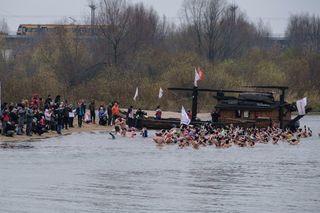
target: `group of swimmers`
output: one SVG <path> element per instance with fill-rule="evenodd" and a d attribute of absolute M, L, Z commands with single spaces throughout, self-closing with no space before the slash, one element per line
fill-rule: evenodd
<path fill-rule="evenodd" d="M 128 125 L 127 124 L 127 120 L 124 118 L 119 117 L 115 119 L 114 124 L 114 132 L 112 132 L 108 133 L 112 136 L 112 139 L 115 139 L 115 136 L 118 135 L 120 136 L 134 138 L 137 134 L 137 130 L 135 127 L 131 127 Z M 148 136 L 148 131 L 146 127 L 142 127 L 141 131 L 140 133 L 142 137 L 147 138 Z"/>
<path fill-rule="evenodd" d="M 209 124 L 202 126 L 187 126 L 183 125 L 179 128 L 175 127 L 169 130 L 162 130 L 156 133 L 156 136 L 153 137 L 153 141 L 159 145 L 172 144 L 177 144 L 181 148 L 191 146 L 197 150 L 200 146 L 214 146 L 217 148 L 228 148 L 232 146 L 247 147 L 253 147 L 259 143 L 264 144 L 271 143 L 276 145 L 282 142 L 292 145 L 296 145 L 300 143 L 300 138 L 312 137 L 312 130 L 306 127 L 299 129 L 295 132 L 288 129 L 284 130 L 277 128 L 246 128 L 230 126 L 225 128 L 217 128 L 211 124 Z"/>

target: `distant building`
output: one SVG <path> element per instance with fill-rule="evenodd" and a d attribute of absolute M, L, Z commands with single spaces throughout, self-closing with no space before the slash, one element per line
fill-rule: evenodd
<path fill-rule="evenodd" d="M 269 36 L 259 39 L 258 41 L 255 45 L 255 47 L 262 49 L 266 49 L 265 50 L 276 47 L 276 48 L 285 49 L 289 47 L 289 45 L 288 38 L 284 36 Z"/>
<path fill-rule="evenodd" d="M 77 33 L 78 35 L 85 36 L 89 36 L 93 34 L 97 34 L 101 29 L 101 26 L 93 25 L 85 25 L 65 24 L 22 24 L 18 26 L 17 35 L 20 35 L 29 36 L 42 34 L 50 32 L 55 32 L 62 29 L 71 32 Z"/>

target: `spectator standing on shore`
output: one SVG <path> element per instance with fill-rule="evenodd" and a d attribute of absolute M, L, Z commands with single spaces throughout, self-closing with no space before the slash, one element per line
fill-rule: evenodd
<path fill-rule="evenodd" d="M 85 113 L 84 103 L 83 102 L 79 102 L 78 105 L 77 110 L 76 108 L 76 113 L 78 117 L 78 127 L 82 128 L 80 127 L 82 127 L 82 123 Z"/>
<path fill-rule="evenodd" d="M 39 95 L 37 94 L 33 94 L 32 98 L 31 99 L 31 104 L 33 109 L 38 109 L 39 107 Z"/>
<path fill-rule="evenodd" d="M 108 122 L 107 126 L 108 124 L 110 126 L 112 123 L 112 105 L 110 102 L 107 108 Z"/>
<path fill-rule="evenodd" d="M 20 135 L 22 135 L 23 131 L 24 124 L 25 120 L 26 113 L 25 111 L 24 104 L 20 103 L 22 104 L 18 104 L 18 130 L 17 134 Z"/>
<path fill-rule="evenodd" d="M 112 108 L 112 124 L 119 116 L 119 112 L 120 114 L 118 102 L 115 102 Z"/>
<path fill-rule="evenodd" d="M 51 128 L 51 120 L 52 110 L 48 108 L 46 108 L 44 113 L 45 117 L 46 125 L 47 130 L 50 130 Z"/>
<path fill-rule="evenodd" d="M 64 127 L 67 131 L 69 125 L 70 128 L 69 121 L 69 113 L 70 111 L 69 106 L 67 101 L 65 101 L 65 104 L 63 112 L 64 116 Z"/>
<path fill-rule="evenodd" d="M 63 103 L 60 103 L 59 107 L 55 110 L 56 121 L 57 123 L 56 130 L 58 134 L 59 134 L 63 133 L 61 131 L 64 124 L 64 110 Z"/>
<path fill-rule="evenodd" d="M 2 120 L 1 118 L 2 124 L 2 135 L 5 135 L 6 134 L 5 130 L 6 130 L 7 123 L 9 120 L 9 112 L 7 106 L 8 108 L 8 104 L 6 103 L 4 103 L 2 107 Z"/>
<path fill-rule="evenodd" d="M 18 115 L 17 110 L 12 103 L 9 107 L 9 120 L 11 125 L 14 126 L 18 123 Z"/>
<path fill-rule="evenodd" d="M 33 136 L 31 135 L 32 121 L 34 116 L 33 111 L 31 107 L 29 107 L 29 102 L 27 101 L 25 102 L 26 118 L 26 135 L 29 136 Z"/>
<path fill-rule="evenodd" d="M 54 102 L 55 106 L 55 108 L 58 108 L 60 105 L 61 100 L 61 96 L 59 95 L 57 95 Z"/>
<path fill-rule="evenodd" d="M 90 120 L 91 120 L 93 124 L 95 124 L 95 120 L 96 116 L 95 111 L 96 110 L 95 107 L 95 101 L 94 100 L 89 104 L 90 116 Z"/>
<path fill-rule="evenodd" d="M 50 94 L 49 94 L 46 99 L 44 104 L 44 108 L 47 109 L 49 109 L 52 102 L 52 99 Z"/>
<path fill-rule="evenodd" d="M 107 123 L 107 117 L 104 106 L 102 105 L 100 105 L 98 114 L 99 120 L 99 125 L 106 125 Z"/>
<path fill-rule="evenodd" d="M 160 106 L 157 106 L 156 112 L 155 113 L 155 117 L 157 120 L 161 120 L 162 112 L 160 108 Z"/>
<path fill-rule="evenodd" d="M 75 111 L 76 111 L 73 106 L 72 104 L 69 104 L 68 108 L 69 116 L 68 123 L 69 121 L 69 127 L 71 128 L 75 127 L 73 125 L 75 115 Z"/>

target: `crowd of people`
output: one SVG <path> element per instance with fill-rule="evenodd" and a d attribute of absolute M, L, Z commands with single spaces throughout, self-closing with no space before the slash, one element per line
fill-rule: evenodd
<path fill-rule="evenodd" d="M 2 135 L 9 136 L 13 136 L 14 134 L 32 136 L 32 134 L 37 134 L 41 135 L 46 132 L 50 131 L 56 131 L 59 135 L 63 129 L 73 128 L 73 122 L 75 113 L 75 109 L 73 105 L 68 103 L 68 101 L 61 101 L 61 96 L 56 96 L 54 100 L 49 94 L 45 101 L 38 95 L 33 95 L 31 100 L 23 100 L 19 103 L 3 103 L 1 106 L 0 117 L 1 121 L 0 123 L 1 127 L 0 130 Z M 84 106 L 82 102 L 77 109 Z"/>
<path fill-rule="evenodd" d="M 77 125 L 80 129 L 83 125 L 83 122 L 96 124 L 96 110 L 95 101 L 91 101 L 90 103 L 86 104 L 84 100 L 80 100 L 75 104 L 70 103 L 66 100 L 62 101 L 61 96 L 57 95 L 54 99 L 49 94 L 44 101 L 39 95 L 33 95 L 30 100 L 23 100 L 19 103 L 4 103 L 1 105 L 0 116 L 0 131 L 2 135 L 6 136 L 23 135 L 32 136 L 32 134 L 36 134 L 41 135 L 47 132 L 57 132 L 57 134 L 62 134 L 62 130 L 74 127 L 74 119 L 77 118 Z M 106 109 L 102 103 L 98 109 L 99 125 L 114 125 L 119 117 L 120 118 L 119 102 L 109 103 Z"/>
<path fill-rule="evenodd" d="M 171 144 L 177 144 L 181 148 L 191 146 L 197 150 L 200 146 L 213 146 L 217 148 L 228 148 L 232 146 L 247 147 L 253 147 L 257 144 L 262 144 L 273 143 L 271 144 L 287 143 L 292 145 L 296 145 L 300 143 L 300 138 L 312 137 L 312 130 L 306 127 L 299 129 L 295 132 L 288 130 L 289 129 L 284 130 L 277 128 L 246 128 L 230 126 L 225 128 L 217 128 L 211 124 L 200 126 L 187 126 L 183 125 L 179 128 L 175 127 L 169 130 L 162 130 L 156 133 L 156 137 L 153 137 L 154 142 L 160 145 Z"/>

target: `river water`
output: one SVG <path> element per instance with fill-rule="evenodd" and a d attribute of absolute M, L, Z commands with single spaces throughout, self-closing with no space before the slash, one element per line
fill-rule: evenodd
<path fill-rule="evenodd" d="M 315 134 L 313 138 L 305 139 L 298 146 L 291 146 L 286 144 L 274 145 L 258 145 L 254 148 L 243 148 L 233 147 L 227 150 L 208 147 L 195 150 L 191 148 L 181 149 L 173 145 L 162 147 L 156 146 L 151 139 L 143 139 L 139 137 L 132 139 L 118 138 L 114 140 L 106 133 L 84 133 L 29 143 L 18 143 L 14 149 L 0 149 L 0 212 L 291 212 L 319 212 L 320 206 L 320 141 L 318 135 L 320 128 L 320 116 L 308 116 L 302 120 L 302 125 L 306 124 L 312 128 Z"/>

